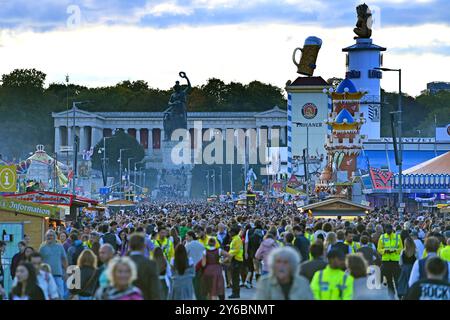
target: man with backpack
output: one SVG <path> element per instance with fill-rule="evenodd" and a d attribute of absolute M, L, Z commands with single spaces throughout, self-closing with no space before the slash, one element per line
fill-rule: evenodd
<path fill-rule="evenodd" d="M 295 235 L 294 246 L 297 248 L 301 255 L 302 261 L 300 262 L 304 262 L 309 260 L 310 241 L 305 237 L 304 232 L 305 228 L 304 225 L 297 225 L 293 227 L 293 231 Z"/>
<path fill-rule="evenodd" d="M 428 253 L 426 257 L 422 259 L 415 261 L 411 272 L 408 284 L 410 287 L 419 280 L 423 280 L 427 278 L 426 270 L 425 266 L 429 258 L 438 256 L 437 253 L 439 249 L 440 245 L 440 241 L 435 237 L 428 237 L 425 241 L 425 249 Z M 447 270 L 444 279 L 450 282 L 450 275 L 448 271 L 450 268 L 450 262 L 446 262 L 447 264 Z"/>
<path fill-rule="evenodd" d="M 100 245 L 106 244 L 106 243 L 111 245 L 114 249 L 116 251 L 121 244 L 121 240 L 116 232 L 117 228 L 117 222 L 113 221 L 109 224 L 109 229 L 100 239 Z M 105 226 L 106 230 L 107 226 Z"/>
<path fill-rule="evenodd" d="M 448 274 L 449 272 L 448 263 L 436 256 L 432 256 L 426 260 L 425 266 L 426 278 L 419 280 L 409 288 L 407 295 L 404 300 L 431 300 L 450 301 L 450 284 L 448 280 Z"/>
<path fill-rule="evenodd" d="M 247 230 L 245 238 L 245 258 L 248 262 L 248 271 L 246 279 L 245 286 L 247 289 L 251 289 L 253 287 L 252 285 L 253 273 L 255 272 L 256 281 L 258 281 L 260 274 L 260 270 L 257 262 L 255 258 L 255 254 L 264 238 L 264 231 L 262 230 L 262 226 L 261 221 L 257 220 L 255 223 L 254 227 Z"/>
<path fill-rule="evenodd" d="M 83 243 L 78 237 L 78 233 L 77 231 L 73 231 L 70 235 L 71 242 L 71 246 L 68 248 L 67 255 L 69 265 L 77 265 L 77 262 L 78 258 L 82 252 L 86 248 L 83 244 Z"/>

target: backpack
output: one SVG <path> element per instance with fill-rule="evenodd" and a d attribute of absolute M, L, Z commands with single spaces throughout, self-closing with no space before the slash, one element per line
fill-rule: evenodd
<path fill-rule="evenodd" d="M 256 252 L 264 238 L 263 231 L 260 229 L 251 229 L 249 232 L 249 243 L 248 248 L 249 252 L 253 253 Z"/>
<path fill-rule="evenodd" d="M 84 251 L 85 247 L 82 245 L 78 246 L 76 246 L 74 251 L 72 255 L 72 258 L 71 265 L 76 265 L 77 263 L 78 258 L 83 251 Z"/>
<path fill-rule="evenodd" d="M 114 233 L 110 232 L 106 233 L 105 233 L 102 238 L 104 243 L 106 244 L 107 243 L 111 245 L 114 249 L 115 250 L 117 250 L 118 244 L 117 246 L 117 242 L 116 235 Z"/>
<path fill-rule="evenodd" d="M 421 259 L 418 261 L 419 265 L 419 280 L 422 280 L 427 279 L 426 270 L 425 272 L 425 267 L 427 260 L 428 257 Z M 447 267 L 444 279 L 448 279 L 449 275 L 449 268 Z M 449 263 L 447 261 L 447 265 L 448 267 L 449 266 Z"/>

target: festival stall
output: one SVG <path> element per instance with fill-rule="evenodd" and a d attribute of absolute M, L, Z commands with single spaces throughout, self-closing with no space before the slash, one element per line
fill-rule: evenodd
<path fill-rule="evenodd" d="M 15 194 L 4 196 L 6 197 L 15 199 L 25 201 L 53 206 L 59 209 L 61 213 L 59 219 L 62 221 L 74 221 L 80 212 L 85 208 L 89 208 L 92 210 L 105 210 L 100 206 L 98 208 L 99 203 L 98 201 L 82 197 L 69 194 L 63 194 L 44 191 L 34 191 L 19 194 Z"/>
<path fill-rule="evenodd" d="M 438 204 L 445 204 L 450 202 L 450 152 L 446 153 L 403 171 L 402 188 L 405 198 L 405 207 L 409 210 L 421 210 L 426 209 Z M 399 184 L 399 175 L 389 171 L 375 168 L 370 168 L 369 175 L 362 176 L 363 188 L 363 192 L 371 203 L 379 206 L 393 203 L 398 192 Z"/>
<path fill-rule="evenodd" d="M 12 279 L 9 277 L 10 271 L 9 267 L 13 256 L 17 253 L 18 243 L 23 240 L 26 234 L 30 239 L 29 245 L 37 250 L 44 240 L 45 234 L 52 219 L 58 219 L 59 214 L 57 208 L 50 206 L 23 201 L 6 197 L 0 197 L 0 240 L 6 242 L 6 249 L 2 256 L 2 264 L 5 270 L 5 289 L 10 291 Z"/>
<path fill-rule="evenodd" d="M 44 239 L 44 235 L 48 227 L 48 224 L 51 219 L 59 220 L 59 210 L 55 207 L 47 205 L 33 203 L 28 201 L 24 201 L 7 197 L 0 197 L 0 233 L 3 241 L 14 244 L 13 249 L 17 251 L 17 243 L 23 239 L 24 235 L 29 235 L 31 240 L 30 245 L 31 247 L 38 248 Z"/>
<path fill-rule="evenodd" d="M 306 212 L 313 217 L 318 218 L 331 218 L 335 219 L 339 217 L 342 219 L 351 220 L 360 216 L 364 216 L 372 211 L 374 209 L 372 207 L 360 204 L 355 203 L 349 200 L 342 198 L 336 198 L 334 197 L 329 199 L 319 202 L 304 206 L 299 208 L 301 212 Z"/>

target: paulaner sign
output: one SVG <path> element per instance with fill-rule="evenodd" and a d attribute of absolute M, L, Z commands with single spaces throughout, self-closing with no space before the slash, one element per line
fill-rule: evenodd
<path fill-rule="evenodd" d="M 321 127 L 324 125 L 321 123 L 295 123 L 297 127 Z"/>
<path fill-rule="evenodd" d="M 39 205 L 32 203 L 0 197 L 0 210 L 12 211 L 15 212 L 37 216 L 50 217 L 56 217 L 56 209 L 51 207 Z"/>

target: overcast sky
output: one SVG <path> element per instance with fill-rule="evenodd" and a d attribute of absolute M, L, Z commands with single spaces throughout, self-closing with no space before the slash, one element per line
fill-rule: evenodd
<path fill-rule="evenodd" d="M 304 38 L 313 35 L 323 38 L 323 45 L 319 55 L 316 73 L 326 79 L 333 76 L 343 77 L 345 73 L 345 56 L 341 49 L 353 44 L 353 30 L 356 19 L 355 6 L 362 1 L 344 0 L 183 0 L 164 1 L 151 0 L 0 0 L 0 73 L 6 73 L 16 68 L 36 68 L 47 73 L 47 83 L 64 81 L 65 74 L 69 74 L 71 82 L 90 86 L 113 85 L 122 80 L 147 80 L 150 86 L 167 89 L 174 84 L 180 70 L 185 71 L 195 85 L 204 84 L 209 77 L 217 77 L 227 81 L 247 82 L 257 80 L 283 87 L 286 81 L 296 79 L 296 68 L 291 62 L 292 51 L 303 44 Z M 430 81 L 450 81 L 450 0 L 374 0 L 366 1 L 374 12 L 375 23 L 373 37 L 374 43 L 389 48 L 384 57 L 384 66 L 404 69 L 404 91 L 411 95 L 418 95 Z M 385 74 L 381 86 L 390 91 L 397 91 L 397 79 L 395 74 Z"/>

